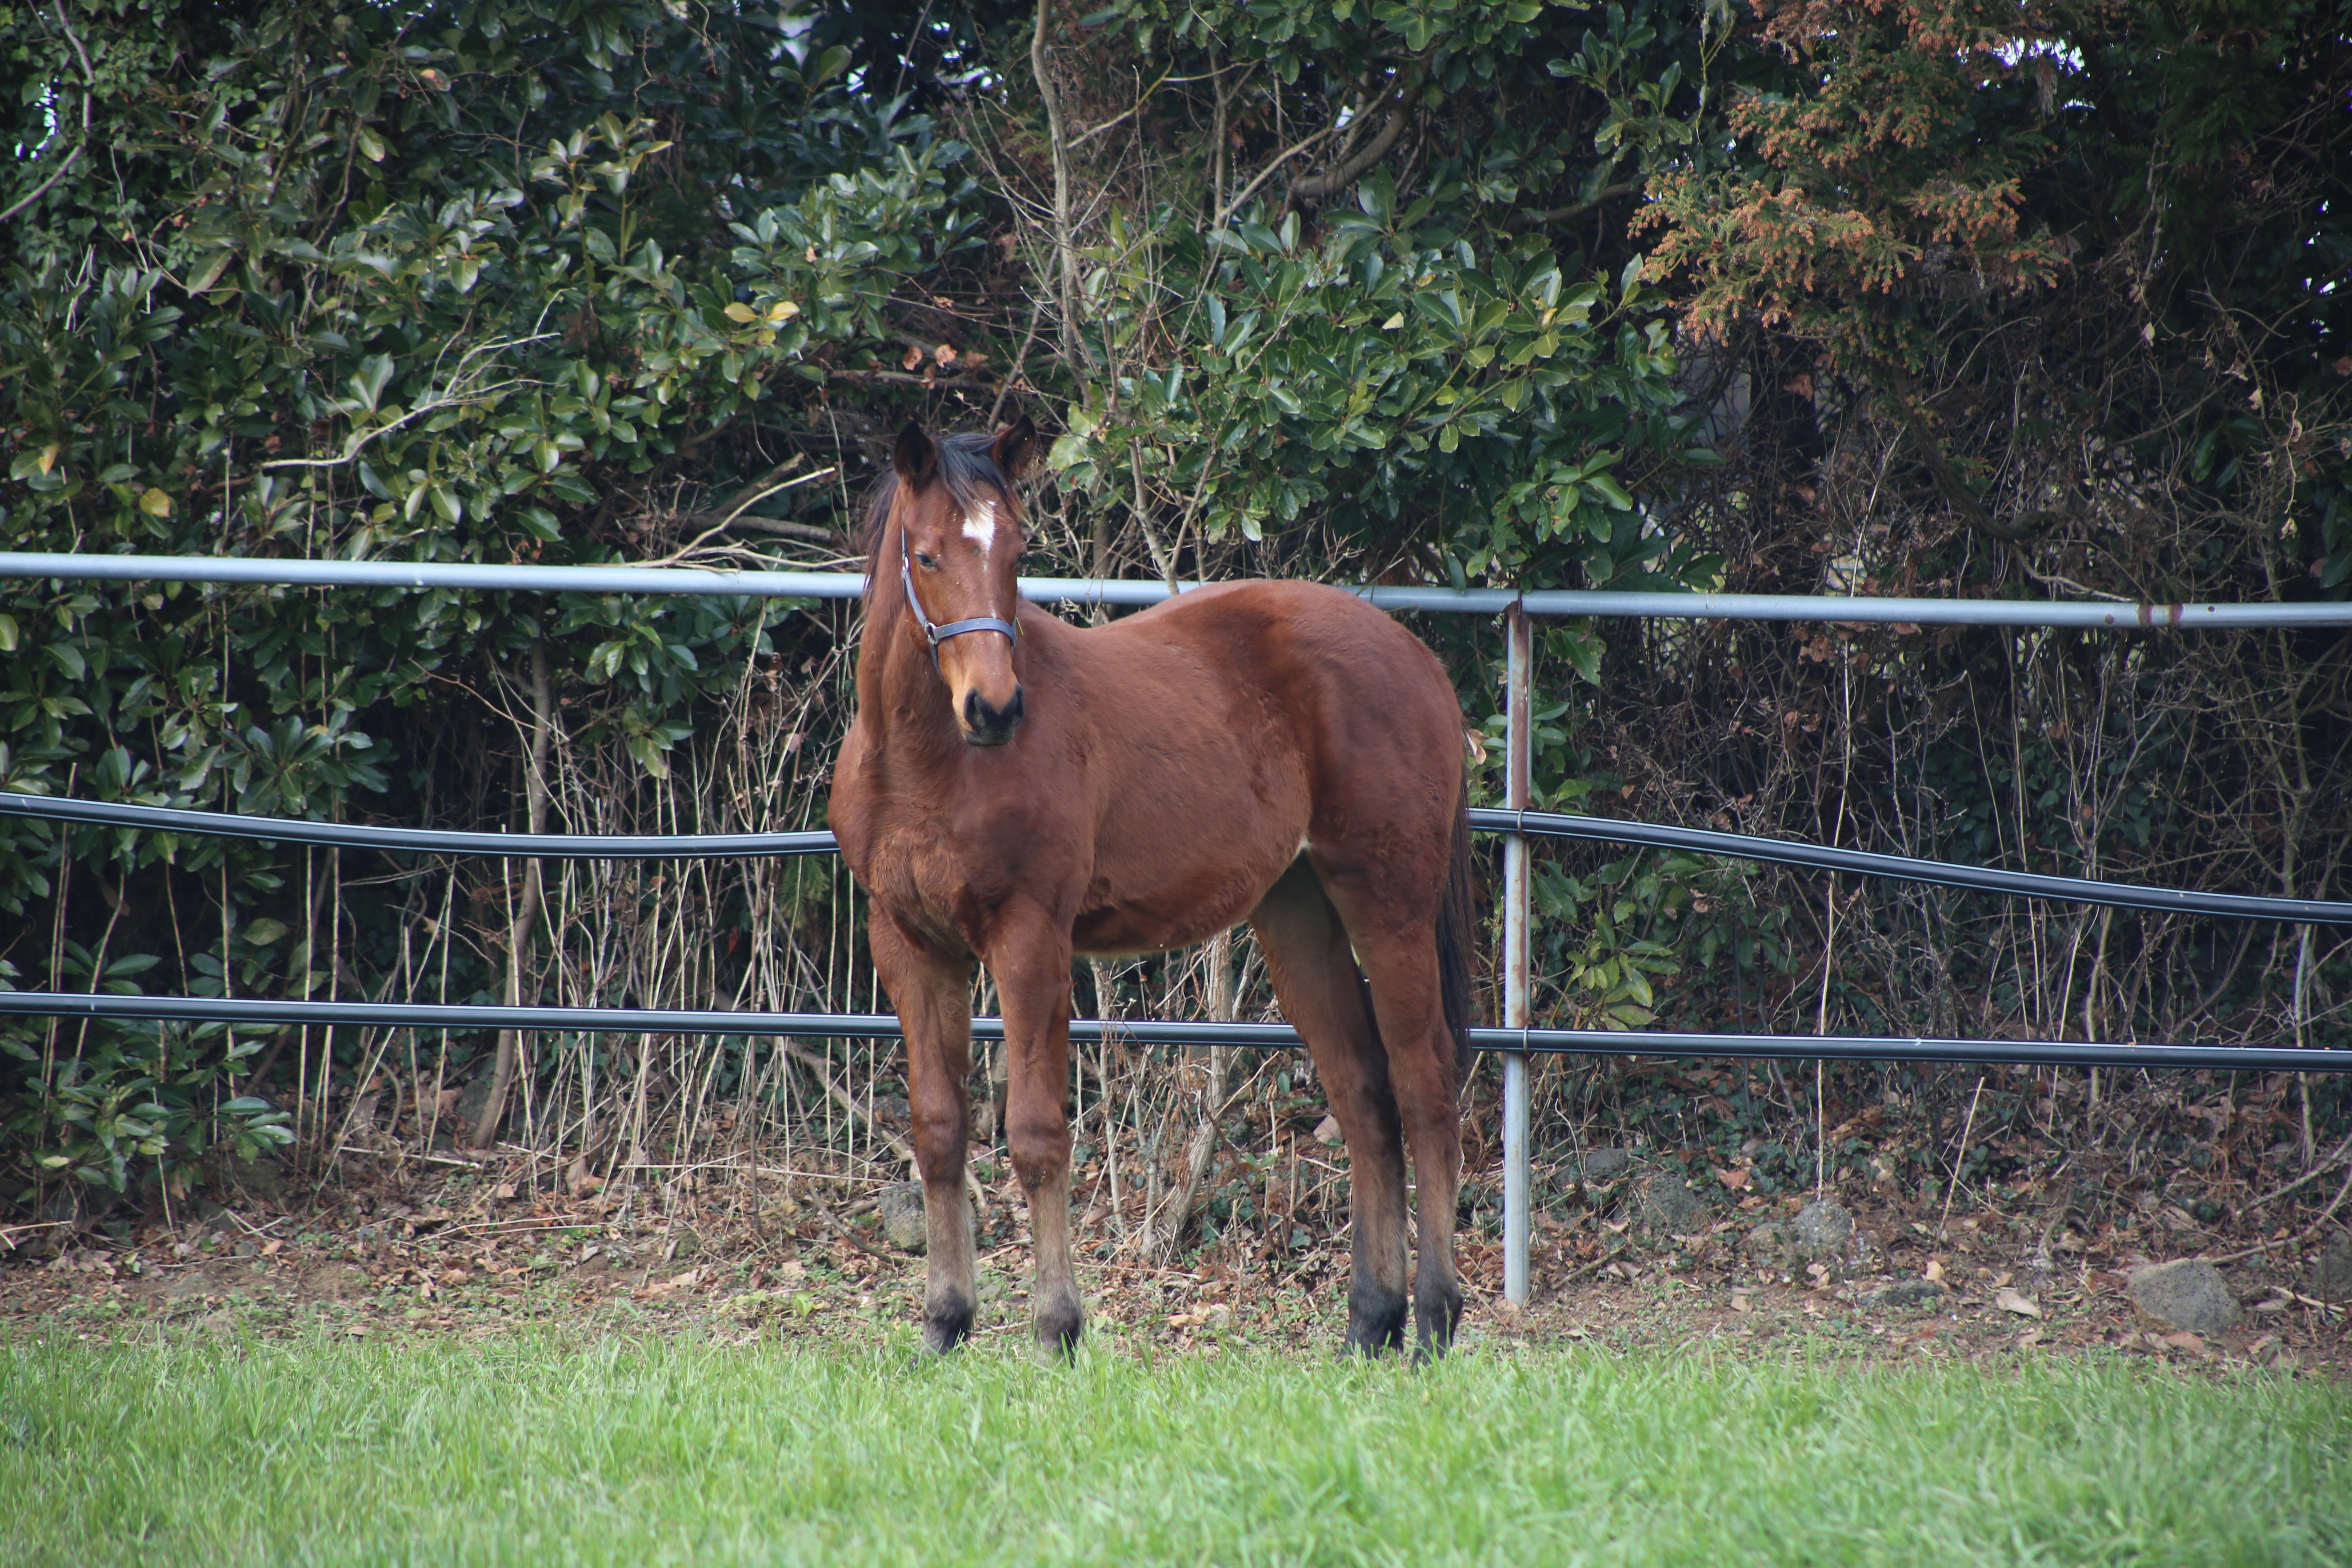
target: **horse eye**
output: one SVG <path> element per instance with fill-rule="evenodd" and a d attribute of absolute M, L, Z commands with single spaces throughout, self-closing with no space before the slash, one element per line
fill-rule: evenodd
<path fill-rule="evenodd" d="M 927 569 L 935 569 L 938 565 L 938 559 L 928 552 L 917 551 L 916 557 L 918 563 Z"/>

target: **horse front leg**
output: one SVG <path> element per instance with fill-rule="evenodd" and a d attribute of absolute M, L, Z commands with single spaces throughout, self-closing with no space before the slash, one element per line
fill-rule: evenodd
<path fill-rule="evenodd" d="M 977 1300 L 972 1214 L 966 1189 L 970 1118 L 969 1093 L 971 959 L 943 954 L 904 931 L 877 906 L 869 923 L 869 939 L 877 972 L 900 1017 L 906 1037 L 908 1097 L 917 1165 L 923 1184 L 927 1229 L 923 1344 L 931 1352 L 954 1350 L 971 1332 Z"/>
<path fill-rule="evenodd" d="M 1007 1046 L 1008 1093 L 1005 1130 L 1013 1170 L 1025 1195 L 1034 1254 L 1034 1330 L 1040 1345 L 1067 1354 L 1074 1351 L 1081 1332 L 1082 1309 L 1072 1258 L 1069 1214 L 1068 1032 L 1072 951 L 1068 930 L 1041 910 L 1026 910 L 1004 921 L 986 957 L 1003 1005 Z"/>

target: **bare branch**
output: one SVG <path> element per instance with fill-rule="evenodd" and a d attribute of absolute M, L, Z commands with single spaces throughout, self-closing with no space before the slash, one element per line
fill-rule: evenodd
<path fill-rule="evenodd" d="M 1066 360 L 1074 364 L 1084 364 L 1084 345 L 1077 328 L 1077 306 L 1080 291 L 1071 208 L 1071 182 L 1067 143 L 1058 92 L 1052 79 L 1047 33 L 1050 0 L 1038 0 L 1031 46 L 1031 62 L 1034 78 L 1047 113 L 1049 141 L 1054 174 L 1053 239 L 1055 254 L 1061 349 Z"/>
<path fill-rule="evenodd" d="M 551 338 L 555 335 L 543 333 L 518 340 L 494 340 L 467 351 L 445 392 L 433 394 L 394 421 L 352 433 L 340 454 L 331 458 L 278 458 L 258 465 L 259 470 L 335 468 L 352 461 L 371 442 L 427 414 L 445 408 L 470 406 L 494 393 L 519 386 L 541 384 L 530 378 L 512 378 L 485 386 L 468 387 L 464 384 L 473 361 L 484 355 Z"/>
<path fill-rule="evenodd" d="M 1379 132 L 1363 147 L 1333 168 L 1294 183 L 1288 195 L 1292 202 L 1317 201 L 1344 190 L 1387 155 L 1402 134 L 1412 111 L 1404 100 L 1407 86 L 1402 81 L 1388 99 L 1389 113 Z"/>
<path fill-rule="evenodd" d="M 85 81 L 81 109 L 82 143 L 74 147 L 47 180 L 17 202 L 0 213 L 0 222 L 5 222 L 29 205 L 59 182 L 74 166 L 87 146 L 89 133 L 91 100 L 96 89 L 95 74 L 89 57 L 79 39 L 67 22 L 61 5 L 52 0 L 52 10 L 59 27 L 79 58 Z"/>
<path fill-rule="evenodd" d="M 1614 183 L 1601 187 L 1589 199 L 1543 212 L 1516 214 L 1507 221 L 1507 227 L 1518 230 L 1548 226 L 1570 221 L 1592 210 L 1608 201 L 1635 194 L 1643 188 L 1643 182 L 1637 178 Z"/>
<path fill-rule="evenodd" d="M 1211 226 L 1214 228 L 1223 228 L 1234 214 L 1292 159 L 1304 153 L 1333 134 L 1333 128 L 1328 127 L 1308 136 L 1276 156 L 1232 199 L 1221 208 Z"/>
<path fill-rule="evenodd" d="M 751 505 L 775 493 L 831 476 L 838 471 L 835 468 L 826 468 L 779 482 L 751 489 L 736 501 L 731 510 L 721 515 L 719 521 L 706 529 L 686 546 L 658 560 L 632 563 L 645 567 L 659 567 L 672 565 L 696 550 L 710 538 L 733 524 Z M 821 542 L 833 542 L 831 534 L 824 531 L 812 531 Z M 799 459 L 796 454 L 790 463 L 796 463 Z"/>
<path fill-rule="evenodd" d="M 1994 519 L 1958 473 L 1927 425 L 1916 404 L 1915 388 L 1908 373 L 1895 362 L 1874 362 L 1889 386 L 1896 416 L 1916 451 L 1920 455 L 1937 489 L 1969 527 L 1993 539 L 2013 544 L 2022 542 L 2051 524 L 2074 515 L 2064 510 L 2039 510 L 2005 523 Z"/>

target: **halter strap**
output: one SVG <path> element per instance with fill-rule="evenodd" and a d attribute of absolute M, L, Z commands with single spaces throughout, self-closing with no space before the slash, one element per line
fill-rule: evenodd
<path fill-rule="evenodd" d="M 929 641 L 936 669 L 939 660 L 939 644 L 950 637 L 990 630 L 1001 633 L 1017 646 L 1020 633 L 1016 623 L 993 616 L 971 617 L 940 625 L 933 622 L 921 605 L 912 582 L 910 547 L 901 526 L 901 570 L 902 584 L 907 604 Z"/>

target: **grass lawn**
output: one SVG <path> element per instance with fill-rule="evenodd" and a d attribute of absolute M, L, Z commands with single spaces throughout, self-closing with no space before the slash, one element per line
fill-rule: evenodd
<path fill-rule="evenodd" d="M 0 1562 L 23 1564 L 234 1563 L 2352 1563 L 2352 1400 L 2322 1379 L 2180 1373 L 2121 1358 L 1901 1368 L 1764 1352 L 1612 1355 L 1593 1350 L 1477 1349 L 1426 1370 L 1242 1352 L 1150 1360 L 1092 1351 L 1066 1368 L 1000 1345 L 919 1364 L 904 1342 L 865 1353 L 689 1338 L 587 1338 L 543 1329 L 489 1341 L 203 1337 L 100 1346 L 56 1332 L 0 1344 Z"/>

